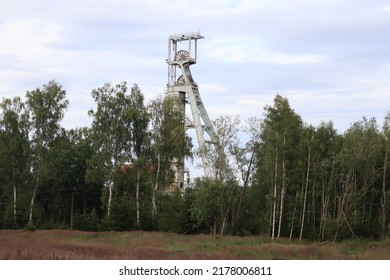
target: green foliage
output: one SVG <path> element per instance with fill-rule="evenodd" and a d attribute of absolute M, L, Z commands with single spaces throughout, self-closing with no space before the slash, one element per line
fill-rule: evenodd
<path fill-rule="evenodd" d="M 0 117 L 0 197 L 0 214 L 2 208 L 5 213 L 3 224 L 3 228 L 19 228 L 22 221 L 20 205 L 25 200 L 30 177 L 29 172 L 30 157 L 31 155 L 29 137 L 29 125 L 28 112 L 25 105 L 18 96 L 12 99 L 4 99 L 0 105 L 1 112 Z"/>
<path fill-rule="evenodd" d="M 265 106 L 265 118 L 263 122 L 263 129 L 260 136 L 260 141 L 257 151 L 257 171 L 256 188 L 260 188 L 259 192 L 266 193 L 265 200 L 263 197 L 262 212 L 269 215 L 268 233 L 273 237 L 287 234 L 288 230 L 285 226 L 288 216 L 285 214 L 291 212 L 285 209 L 286 204 L 295 199 L 297 188 L 301 183 L 302 178 L 304 178 L 304 162 L 301 155 L 306 153 L 311 133 L 310 129 L 303 129 L 302 120 L 294 111 L 290 106 L 287 99 L 277 95 L 274 100 L 274 106 Z"/>
<path fill-rule="evenodd" d="M 115 211 L 115 207 L 125 207 L 125 205 L 113 205 L 116 195 L 118 170 L 127 162 L 133 162 L 131 168 L 137 169 L 135 194 L 137 211 L 136 212 L 137 225 L 139 226 L 140 213 L 139 204 L 141 171 L 148 162 L 148 155 L 149 137 L 148 130 L 149 116 L 143 103 L 145 99 L 137 85 L 132 86 L 130 95 L 127 92 L 127 84 L 124 82 L 115 86 L 107 83 L 102 87 L 92 91 L 92 96 L 97 104 L 96 111 L 90 110 L 89 115 L 93 117 L 92 130 L 92 137 L 91 137 L 94 153 L 92 157 L 87 161 L 88 167 L 86 174 L 86 182 L 103 184 L 108 192 L 102 192 L 103 195 L 102 200 L 105 205 L 107 212 L 107 220 L 112 224 L 111 211 Z M 126 223 L 114 226 L 122 230 L 131 227 Z M 114 217 L 115 222 L 118 218 Z"/>
<path fill-rule="evenodd" d="M 184 233 L 184 223 L 186 218 L 184 214 L 186 213 L 184 205 L 184 198 L 182 193 L 178 190 L 171 193 L 160 193 L 158 197 L 158 213 L 156 218 L 157 222 L 157 229 L 161 231 L 180 233 Z"/>
<path fill-rule="evenodd" d="M 66 98 L 66 91 L 62 89 L 61 85 L 54 81 L 50 81 L 48 84 L 44 85 L 42 89 L 38 88 L 32 91 L 28 91 L 26 94 L 28 109 L 30 113 L 32 132 L 31 144 L 32 148 L 32 166 L 34 182 L 34 188 L 32 192 L 32 195 L 29 214 L 29 223 L 33 223 L 33 209 L 39 186 L 48 181 L 51 181 L 51 172 L 50 168 L 52 163 L 50 156 L 49 156 L 55 140 L 61 131 L 60 122 L 63 118 L 69 102 Z M 46 208 L 44 204 L 42 208 Z"/>
<path fill-rule="evenodd" d="M 99 217 L 98 217 L 96 209 L 92 209 L 91 212 L 85 212 L 82 214 L 75 214 L 73 220 L 73 229 L 75 229 L 85 231 L 97 231 L 101 230 L 101 225 Z"/>
<path fill-rule="evenodd" d="M 91 127 L 66 130 L 60 125 L 69 104 L 64 88 L 54 80 L 41 87 L 27 92 L 24 102 L 21 98 L 3 99 L 0 106 L 0 228 L 24 228 L 31 231 L 37 228 L 69 228 L 72 220 L 72 228 L 87 231 L 112 230 L 124 231 L 128 230 L 169 231 L 179 233 L 201 233 L 249 235 L 265 234 L 273 238 L 283 237 L 304 239 L 333 240 L 361 237 L 373 239 L 389 237 L 390 195 L 388 189 L 390 177 L 390 113 L 386 115 L 381 129 L 375 118 L 364 118 L 355 122 L 342 134 L 338 133 L 331 122 L 322 122 L 316 127 L 305 124 L 301 118 L 291 107 L 287 99 L 277 94 L 272 105 L 264 108 L 264 120 L 251 119 L 247 133 L 249 141 L 243 144 L 237 136 L 243 131 L 238 117 L 222 116 L 213 121 L 219 142 L 208 152 L 215 174 L 215 180 L 198 178 L 183 192 L 167 192 L 173 180 L 174 173 L 172 161 L 177 161 L 175 168 L 184 168 L 184 159 L 193 157 L 191 140 L 186 133 L 181 111 L 177 110 L 182 101 L 169 98 L 156 98 L 147 107 L 141 89 L 135 83 L 130 90 L 125 82 L 116 85 L 106 84 L 91 93 L 97 108 L 88 112 L 93 121 Z"/>
<path fill-rule="evenodd" d="M 130 230 L 135 228 L 136 221 L 135 220 L 135 214 L 134 204 L 126 197 L 120 197 L 115 199 L 112 205 L 112 211 L 110 216 L 107 221 L 105 230 L 117 230 L 121 231 L 126 230 Z"/>
<path fill-rule="evenodd" d="M 4 215 L 1 221 L 2 221 L 1 226 L 2 224 L 2 228 L 13 229 L 17 228 L 16 227 L 15 220 L 12 209 L 11 207 L 7 207 L 5 211 L 4 210 Z"/>
<path fill-rule="evenodd" d="M 268 218 L 266 205 L 267 190 L 263 188 L 259 188 L 254 186 L 249 189 L 243 204 L 245 206 L 237 220 L 234 230 L 235 235 L 255 235 L 262 234 L 266 235 L 268 232 Z"/>
<path fill-rule="evenodd" d="M 177 108 L 177 102 L 182 102 L 171 98 L 163 98 L 160 97 L 151 101 L 148 107 L 150 118 L 151 130 L 150 134 L 151 140 L 151 159 L 154 164 L 159 167 L 159 174 L 155 174 L 158 176 L 155 181 L 157 182 L 157 188 L 162 189 L 168 188 L 172 182 L 172 179 L 174 175 L 172 168 L 172 161 L 178 161 L 178 168 L 184 168 L 184 158 L 192 158 L 192 148 L 191 139 L 186 135 L 185 128 L 183 125 L 182 114 Z"/>
<path fill-rule="evenodd" d="M 191 218 L 194 223 L 194 228 L 204 228 L 211 233 L 223 235 L 230 224 L 238 197 L 237 185 L 233 181 L 221 182 L 205 178 L 195 180 L 194 189 L 194 200 L 191 206 Z"/>
<path fill-rule="evenodd" d="M 108 181 L 112 181 L 116 172 L 117 164 L 123 163 L 130 160 L 130 141 L 132 133 L 131 118 L 131 104 L 130 99 L 127 93 L 127 84 L 123 83 L 113 86 L 107 83 L 102 87 L 92 91 L 92 96 L 97 104 L 96 111 L 90 110 L 88 116 L 93 117 L 91 138 L 91 142 L 94 153 L 92 157 L 88 161 L 88 169 L 86 175 L 87 182 L 94 182 L 107 184 Z"/>
<path fill-rule="evenodd" d="M 24 231 L 28 231 L 33 232 L 37 230 L 37 228 L 34 224 L 28 223 L 30 224 L 25 225 L 23 229 Z"/>

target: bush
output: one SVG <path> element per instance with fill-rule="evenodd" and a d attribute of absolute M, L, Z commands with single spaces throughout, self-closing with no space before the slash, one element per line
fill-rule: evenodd
<path fill-rule="evenodd" d="M 36 231 L 37 228 L 36 227 L 33 223 L 29 223 L 22 229 L 25 231 L 29 231 L 33 232 Z"/>
<path fill-rule="evenodd" d="M 100 220 L 95 209 L 91 209 L 93 210 L 89 213 L 77 214 L 74 215 L 73 220 L 73 229 L 75 229 L 85 231 L 99 231 L 101 226 L 100 224 Z"/>
<path fill-rule="evenodd" d="M 184 217 L 185 210 L 184 205 L 184 200 L 180 191 L 176 191 L 172 193 L 160 194 L 158 201 L 157 224 L 158 230 L 168 232 L 182 233 L 184 230 L 185 215 Z"/>
<path fill-rule="evenodd" d="M 114 230 L 123 231 L 132 229 L 134 227 L 135 221 L 134 223 L 135 212 L 129 199 L 125 197 L 120 198 L 115 200 L 112 204 L 110 217 L 105 226 L 109 226 L 111 228 L 106 228 L 106 230 Z"/>
<path fill-rule="evenodd" d="M 7 208 L 5 211 L 3 219 L 1 225 L 2 223 L 2 228 L 7 229 L 15 229 L 16 227 L 15 220 L 13 214 L 13 212 L 11 208 Z"/>

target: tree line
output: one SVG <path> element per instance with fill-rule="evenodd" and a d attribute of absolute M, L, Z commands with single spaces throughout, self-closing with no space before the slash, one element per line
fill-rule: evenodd
<path fill-rule="evenodd" d="M 192 145 L 180 114 L 175 108 L 177 101 L 159 96 L 147 104 L 139 87 L 135 84 L 129 88 L 125 82 L 114 85 L 107 83 L 91 92 L 97 108 L 87 112 L 93 123 L 88 127 L 66 129 L 60 126 L 69 104 L 64 88 L 57 81 L 51 81 L 41 87 L 27 92 L 25 97 L 4 98 L 0 104 L 0 229 L 49 229 L 58 228 L 94 231 L 113 230 L 139 230 L 170 231 L 180 233 L 200 233 L 248 235 L 266 234 L 273 238 L 286 238 L 322 240 L 339 240 L 353 237 L 384 238 L 390 235 L 389 179 L 390 113 L 386 115 L 380 127 L 375 118 L 364 117 L 353 123 L 344 133 L 338 133 L 331 121 L 323 122 L 316 127 L 306 124 L 290 106 L 287 98 L 277 95 L 272 106 L 266 106 L 262 115 L 251 118 L 242 125 L 238 116 L 221 116 L 212 121 L 219 141 L 206 151 L 212 166 L 214 178 L 198 178 L 188 183 L 184 191 L 170 189 L 175 174 L 171 162 L 179 160 L 178 165 L 182 168 L 186 158 L 195 158 L 199 152 Z"/>

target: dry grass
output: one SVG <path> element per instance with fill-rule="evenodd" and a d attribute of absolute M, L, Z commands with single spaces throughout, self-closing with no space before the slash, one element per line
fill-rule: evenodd
<path fill-rule="evenodd" d="M 195 259 L 302 259 L 306 260 L 313 259 L 390 259 L 390 241 L 376 242 L 370 242 L 366 240 L 353 240 L 340 243 L 328 243 L 324 245 L 306 242 L 299 244 L 298 242 L 284 239 L 277 240 L 273 242 L 265 237 L 235 237 L 227 236 L 219 239 L 208 235 L 179 235 L 171 233 L 151 232 L 88 232 L 57 230 L 48 231 L 44 230 L 32 232 L 4 230 L 0 232 L 0 259 L 37 259 L 41 260 L 52 259 L 73 259 L 78 260 L 89 259 Z"/>

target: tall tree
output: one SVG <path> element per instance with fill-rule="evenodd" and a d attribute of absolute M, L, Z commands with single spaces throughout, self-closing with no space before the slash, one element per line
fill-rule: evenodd
<path fill-rule="evenodd" d="M 106 205 L 107 217 L 110 217 L 111 206 L 114 193 L 114 187 L 115 177 L 119 166 L 131 160 L 132 156 L 132 146 L 133 128 L 132 121 L 133 117 L 132 108 L 133 105 L 130 96 L 127 92 L 127 86 L 126 81 L 114 86 L 109 83 L 105 83 L 103 87 L 93 90 L 91 94 L 97 105 L 96 110 L 89 110 L 89 116 L 93 117 L 92 128 L 92 137 L 94 154 L 88 162 L 88 169 L 86 175 L 87 182 L 103 183 L 108 194 L 102 198 Z"/>
<path fill-rule="evenodd" d="M 380 202 L 381 206 L 380 215 L 380 224 L 382 231 L 382 237 L 386 236 L 389 230 L 387 226 L 389 208 L 388 203 L 389 198 L 388 191 L 388 173 L 389 163 L 390 141 L 390 112 L 386 114 L 383 124 L 382 131 L 384 142 L 384 152 L 383 169 L 382 186 Z"/>
<path fill-rule="evenodd" d="M 261 130 L 261 120 L 257 118 L 253 117 L 248 120 L 248 126 L 243 129 L 249 137 L 249 141 L 242 147 L 238 145 L 234 145 L 232 148 L 232 153 L 235 164 L 239 174 L 239 183 L 241 180 L 242 187 L 240 190 L 240 196 L 239 201 L 236 212 L 235 219 L 235 224 L 241 217 L 241 213 L 242 205 L 244 201 L 248 187 L 252 184 L 256 161 L 256 150 L 260 140 Z"/>
<path fill-rule="evenodd" d="M 311 203 L 318 205 L 319 221 L 318 235 L 322 240 L 329 237 L 324 235 L 327 230 L 328 220 L 331 220 L 333 216 L 332 207 L 334 199 L 333 196 L 338 187 L 340 170 L 340 165 L 338 159 L 339 154 L 342 147 L 342 136 L 337 134 L 332 122 L 327 122 L 329 123 L 322 122 L 315 130 L 313 143 L 313 153 L 314 155 L 312 161 L 313 169 L 312 173 L 316 181 L 313 185 L 318 184 L 319 200 L 315 200 Z"/>
<path fill-rule="evenodd" d="M 168 96 L 164 98 L 159 97 L 149 103 L 148 110 L 150 115 L 151 129 L 151 140 L 152 160 L 156 166 L 156 174 L 152 199 L 153 209 L 152 214 L 153 218 L 157 213 L 156 193 L 159 189 L 163 190 L 167 188 L 172 184 L 175 171 L 173 162 L 176 161 L 177 165 L 175 169 L 184 169 L 184 159 L 192 157 L 191 149 L 192 147 L 191 140 L 185 133 L 186 128 L 183 122 L 182 114 L 176 107 L 177 100 Z"/>
<path fill-rule="evenodd" d="M 356 236 L 362 234 L 367 234 L 370 228 L 378 227 L 378 220 L 374 218 L 377 214 L 378 209 L 374 209 L 374 203 L 379 200 L 378 193 L 381 192 L 377 189 L 378 183 L 382 181 L 382 177 L 379 171 L 383 166 L 383 149 L 382 140 L 375 117 L 370 119 L 363 117 L 363 119 L 352 124 L 350 128 L 345 132 L 343 149 L 341 150 L 339 159 L 343 170 L 342 185 L 341 190 L 338 194 L 337 212 L 336 221 L 338 226 L 333 239 L 337 238 L 340 232 L 347 232 L 351 235 Z"/>
<path fill-rule="evenodd" d="M 48 212 L 45 219 L 50 220 L 58 224 L 69 224 L 72 229 L 75 214 L 80 213 L 84 215 L 90 214 L 93 210 L 97 214 L 101 215 L 100 199 L 101 195 L 101 185 L 97 184 L 88 184 L 85 182 L 86 162 L 92 155 L 92 150 L 89 137 L 90 133 L 87 128 L 78 128 L 76 129 L 64 130 L 56 139 L 48 157 L 51 163 L 48 169 L 51 175 L 49 181 L 40 189 L 45 191 L 45 195 L 38 196 L 40 202 Z"/>
<path fill-rule="evenodd" d="M 238 134 L 239 130 L 240 120 L 238 116 L 234 117 L 227 115 L 221 116 L 213 120 L 214 129 L 218 140 L 215 144 L 214 149 L 208 151 L 210 160 L 214 171 L 215 179 L 220 182 L 225 181 L 236 179 L 236 175 L 238 175 L 234 170 L 232 159 L 234 151 L 236 152 L 235 148 L 239 146 L 239 141 Z"/>
<path fill-rule="evenodd" d="M 140 224 L 140 191 L 141 173 L 141 169 L 144 168 L 148 160 L 148 152 L 149 148 L 150 140 L 148 129 L 149 121 L 149 115 L 147 110 L 144 104 L 144 97 L 142 93 L 137 85 L 133 85 L 130 96 L 130 107 L 127 115 L 131 118 L 132 132 L 131 136 L 132 152 L 132 158 L 134 162 L 137 169 L 136 196 L 136 218 L 137 226 L 141 225 Z"/>
<path fill-rule="evenodd" d="M 281 235 L 284 215 L 284 208 L 289 184 L 294 186 L 295 161 L 299 158 L 297 154 L 299 150 L 299 140 L 302 123 L 300 116 L 295 113 L 291 108 L 287 99 L 277 94 L 274 100 L 274 106 L 265 106 L 265 116 L 258 149 L 258 164 L 257 173 L 262 179 L 256 179 L 260 187 L 269 187 L 268 197 L 269 227 L 271 238 Z"/>
<path fill-rule="evenodd" d="M 0 105 L 1 112 L 0 117 L 0 129 L 2 133 L 0 135 L 0 144 L 1 148 L 0 153 L 0 168 L 5 185 L 12 188 L 12 203 L 13 225 L 15 227 L 17 226 L 18 206 L 18 199 L 20 196 L 19 192 L 25 187 L 24 184 L 27 180 L 29 173 L 29 150 L 30 150 L 28 137 L 29 119 L 28 113 L 24 104 L 18 96 L 12 99 L 4 99 Z M 9 192 L 4 189 L 5 194 Z"/>
<path fill-rule="evenodd" d="M 238 199 L 237 193 L 238 185 L 233 181 L 222 181 L 212 180 L 208 178 L 197 178 L 194 184 L 193 190 L 194 194 L 192 204 L 190 209 L 191 217 L 195 227 L 202 228 L 206 231 L 207 230 L 214 235 L 219 234 L 224 235 L 227 226 L 233 215 L 233 209 L 232 204 L 235 204 L 237 197 Z"/>
<path fill-rule="evenodd" d="M 33 167 L 34 187 L 31 199 L 29 214 L 29 224 L 32 224 L 33 220 L 33 210 L 38 188 L 41 182 L 43 176 L 47 176 L 49 174 L 45 174 L 45 168 L 50 164 L 47 160 L 48 151 L 60 131 L 60 121 L 63 119 L 65 111 L 69 103 L 66 97 L 66 92 L 59 83 L 55 81 L 51 81 L 47 84 L 43 85 L 42 89 L 38 88 L 27 92 L 26 94 L 28 109 L 31 115 L 32 139 L 33 163 Z"/>
<path fill-rule="evenodd" d="M 310 180 L 312 163 L 312 152 L 313 140 L 314 128 L 312 127 L 306 127 L 302 129 L 301 140 L 302 146 L 304 153 L 308 155 L 303 158 L 306 158 L 306 172 L 304 178 L 304 183 L 302 184 L 303 188 L 302 192 L 303 196 L 303 200 L 301 210 L 302 208 L 301 215 L 301 221 L 299 239 L 300 240 L 302 239 L 304 226 L 305 223 L 306 211 L 308 195 Z"/>

